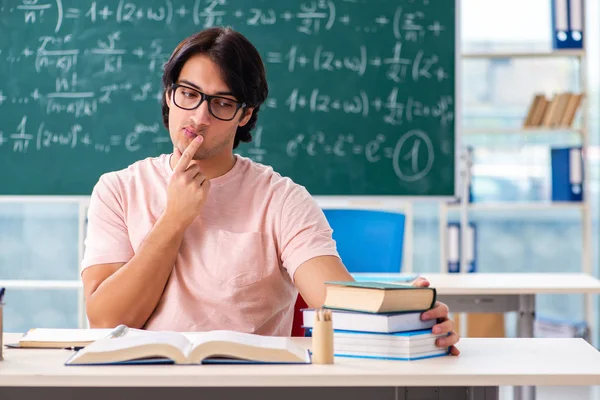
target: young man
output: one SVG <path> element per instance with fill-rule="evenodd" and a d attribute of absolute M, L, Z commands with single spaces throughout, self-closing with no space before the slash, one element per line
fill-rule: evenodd
<path fill-rule="evenodd" d="M 353 280 L 337 254 L 331 230 L 321 210 L 305 189 L 267 167 L 232 153 L 241 140 L 248 143 L 261 105 L 268 95 L 264 66 L 255 47 L 241 34 L 226 28 L 211 28 L 185 39 L 174 51 L 164 69 L 162 115 L 174 146 L 174 153 L 140 161 L 123 170 L 102 175 L 93 192 L 88 213 L 89 224 L 82 274 L 86 298 L 87 314 L 92 327 L 113 327 L 120 324 L 153 330 L 199 331 L 225 329 L 268 335 L 290 336 L 294 305 L 299 291 L 310 307 L 323 305 L 326 281 Z M 450 334 L 438 343 L 441 347 L 454 345 L 458 340 L 446 306 L 439 303 L 423 316 L 427 319 L 439 319 L 435 329 Z M 417 285 L 429 285 L 426 280 L 418 280 Z"/>

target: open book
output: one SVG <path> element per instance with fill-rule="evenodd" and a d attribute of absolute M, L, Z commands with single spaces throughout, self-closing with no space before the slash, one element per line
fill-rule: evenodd
<path fill-rule="evenodd" d="M 136 332 L 132 335 L 128 334 L 115 338 L 104 338 L 96 341 L 79 351 L 67 361 L 65 365 L 95 365 L 106 364 L 166 362 L 179 364 L 224 363 L 234 362 L 245 363 L 311 363 L 310 355 L 308 350 L 292 342 L 289 338 L 264 336 L 223 330 L 217 331 L 190 333 L 164 332 L 154 332 L 148 331 L 143 334 Z"/>

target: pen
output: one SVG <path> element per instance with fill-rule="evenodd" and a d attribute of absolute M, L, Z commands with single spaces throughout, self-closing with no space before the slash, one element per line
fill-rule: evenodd
<path fill-rule="evenodd" d="M 4 302 L 3 301 L 3 298 L 5 293 L 5 289 L 6 288 L 2 287 L 0 289 L 0 303 Z"/>
<path fill-rule="evenodd" d="M 128 328 L 126 325 L 118 325 L 108 336 L 108 338 L 116 338 L 122 336 L 127 332 Z"/>

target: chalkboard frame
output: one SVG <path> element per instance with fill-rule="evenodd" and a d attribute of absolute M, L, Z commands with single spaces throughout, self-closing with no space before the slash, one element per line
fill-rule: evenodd
<path fill-rule="evenodd" d="M 461 171 L 466 167 L 462 165 L 461 151 L 462 147 L 461 127 L 462 117 L 462 99 L 460 94 L 462 71 L 461 49 L 460 0 L 453 0 L 455 10 L 454 19 L 454 65 L 455 69 L 454 74 L 454 155 L 454 193 L 447 195 L 423 195 L 419 196 L 398 194 L 382 195 L 357 195 L 353 194 L 317 195 L 312 196 L 319 201 L 326 199 L 337 199 L 342 204 L 348 204 L 348 200 L 353 204 L 401 204 L 410 201 L 442 201 L 455 200 L 461 198 Z M 78 201 L 86 203 L 90 196 L 89 194 L 10 194 L 4 195 L 0 194 L 0 199 L 6 202 L 17 202 L 25 200 L 53 201 L 57 199 L 62 199 L 67 202 Z"/>

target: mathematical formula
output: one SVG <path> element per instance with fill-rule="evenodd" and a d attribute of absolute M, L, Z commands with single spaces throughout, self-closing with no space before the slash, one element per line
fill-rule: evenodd
<path fill-rule="evenodd" d="M 266 66 L 270 89 L 251 143 L 240 147 L 242 152 L 257 161 L 269 163 L 269 152 L 276 152 L 292 159 L 300 156 L 317 157 L 355 157 L 366 165 L 388 163 L 398 179 L 407 182 L 419 180 L 430 172 L 438 150 L 449 146 L 439 132 L 453 132 L 455 101 L 452 86 L 454 59 L 430 44 L 446 35 L 449 28 L 426 12 L 433 0 L 408 0 L 389 2 L 381 12 L 365 13 L 367 2 L 360 0 L 312 0 L 296 2 L 235 2 L 231 0 L 157 0 L 153 1 L 111 0 L 6 0 L 0 3 L 0 16 L 12 22 L 17 21 L 24 34 L 17 44 L 0 42 L 0 73 L 20 74 L 31 78 L 12 85 L 8 80 L 0 81 L 0 154 L 20 155 L 64 149 L 82 150 L 109 159 L 116 151 L 134 155 L 145 149 L 171 152 L 171 140 L 160 119 L 160 104 L 163 94 L 161 79 L 163 68 L 176 44 L 190 33 L 211 26 L 230 25 L 250 35 L 260 33 L 258 41 L 254 40 Z M 353 132 L 338 134 L 335 128 L 340 117 L 374 127 L 368 138 Z M 292 120 L 298 127 L 282 139 L 274 130 L 273 119 L 280 121 Z M 104 123 L 112 120 L 115 110 L 124 122 L 117 130 L 105 128 Z M 434 138 L 425 126 L 438 126 Z M 277 149 L 268 141 L 279 136 Z M 301 125 L 310 120 L 310 130 Z"/>

